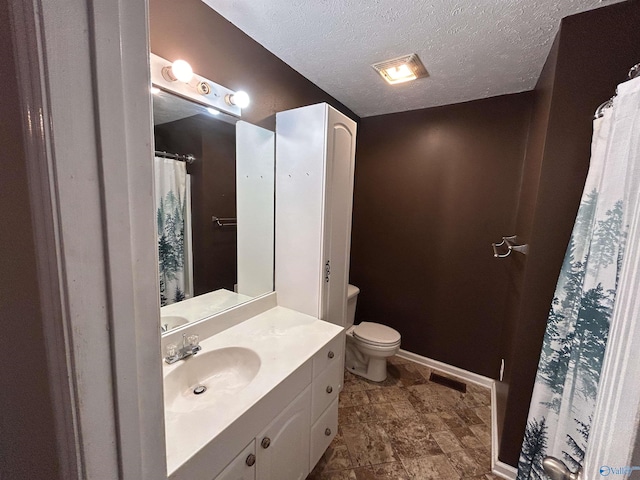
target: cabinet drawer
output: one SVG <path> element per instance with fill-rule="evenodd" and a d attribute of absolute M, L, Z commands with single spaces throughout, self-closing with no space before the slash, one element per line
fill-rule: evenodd
<path fill-rule="evenodd" d="M 315 378 L 329 366 L 338 363 L 343 364 L 343 355 L 345 343 L 345 335 L 342 331 L 337 337 L 332 340 L 313 356 L 313 377 Z"/>
<path fill-rule="evenodd" d="M 342 357 L 335 357 L 336 362 L 324 370 L 318 377 L 314 379 L 312 386 L 312 413 L 311 417 L 313 422 L 317 419 L 328 406 L 337 398 L 342 386 L 344 375 L 343 368 L 343 361 Z"/>
<path fill-rule="evenodd" d="M 215 480 L 254 480 L 255 476 L 256 468 L 255 464 L 256 460 L 255 453 L 255 440 L 252 440 L 250 444 L 233 460 L 231 462 L 219 475 L 215 477 Z"/>
<path fill-rule="evenodd" d="M 338 399 L 336 398 L 315 423 L 312 427 L 311 431 L 310 448 L 310 472 L 314 468 L 326 450 L 337 433 L 338 425 Z"/>

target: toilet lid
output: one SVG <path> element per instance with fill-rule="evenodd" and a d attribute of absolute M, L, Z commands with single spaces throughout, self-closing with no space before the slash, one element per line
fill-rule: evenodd
<path fill-rule="evenodd" d="M 390 344 L 399 343 L 401 338 L 400 334 L 394 329 L 390 327 L 376 323 L 370 322 L 362 322 L 355 327 L 353 331 L 354 336 L 359 338 L 366 342 L 371 342 L 381 344 Z"/>

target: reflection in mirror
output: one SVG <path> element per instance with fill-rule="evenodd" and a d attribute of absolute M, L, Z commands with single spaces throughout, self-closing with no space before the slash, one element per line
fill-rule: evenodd
<path fill-rule="evenodd" d="M 153 97 L 154 134 L 156 155 L 154 165 L 157 214 L 161 324 L 164 331 L 204 318 L 273 290 L 274 137 L 273 133 L 160 89 Z"/>

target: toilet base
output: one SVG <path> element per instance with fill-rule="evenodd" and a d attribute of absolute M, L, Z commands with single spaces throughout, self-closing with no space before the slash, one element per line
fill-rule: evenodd
<path fill-rule="evenodd" d="M 369 360 L 367 364 L 357 361 L 349 363 L 345 361 L 345 368 L 352 373 L 375 382 L 383 382 L 387 376 L 387 363 L 386 358 L 379 358 L 369 357 Z"/>
<path fill-rule="evenodd" d="M 371 352 L 375 355 L 368 353 L 366 347 L 357 348 L 355 344 L 356 342 L 348 332 L 347 336 L 345 358 L 345 368 L 352 373 L 375 382 L 383 382 L 387 376 L 387 358 L 394 355 L 399 349 L 399 345 L 387 351 L 382 355 L 377 351 Z"/>

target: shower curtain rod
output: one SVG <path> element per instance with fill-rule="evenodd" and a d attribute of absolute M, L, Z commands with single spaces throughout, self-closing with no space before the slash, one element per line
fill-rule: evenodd
<path fill-rule="evenodd" d="M 594 116 L 594 120 L 602 117 L 604 113 L 602 112 L 607 108 L 613 106 L 613 100 L 616 95 L 615 95 L 609 99 L 601 104 L 596 110 Z M 628 78 L 624 81 L 628 81 L 640 76 L 640 63 L 638 63 L 630 69 L 628 73 Z"/>
<path fill-rule="evenodd" d="M 191 154 L 179 154 L 171 153 L 163 151 L 155 151 L 155 156 L 172 159 L 186 162 L 188 165 L 196 161 L 195 157 Z"/>

